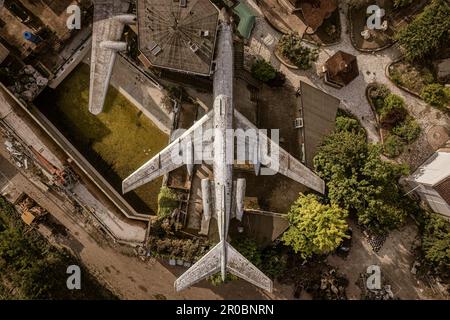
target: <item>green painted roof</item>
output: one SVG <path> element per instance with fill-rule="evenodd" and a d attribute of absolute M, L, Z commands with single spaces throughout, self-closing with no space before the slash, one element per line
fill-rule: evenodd
<path fill-rule="evenodd" d="M 232 10 L 239 16 L 240 20 L 239 24 L 237 28 L 239 32 L 244 38 L 248 39 L 250 36 L 255 23 L 255 15 L 251 9 L 250 9 L 245 3 L 241 2 Z"/>

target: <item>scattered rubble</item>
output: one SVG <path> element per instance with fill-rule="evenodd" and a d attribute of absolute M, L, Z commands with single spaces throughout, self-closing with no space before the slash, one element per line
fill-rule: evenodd
<path fill-rule="evenodd" d="M 374 251 L 374 252 L 378 252 L 382 247 L 387 238 L 387 234 L 372 234 L 370 233 L 366 230 L 364 230 L 363 233 L 367 240 L 367 241 L 372 247 Z"/>
<path fill-rule="evenodd" d="M 14 84 L 8 88 L 15 96 L 29 102 L 33 101 L 39 94 L 43 90 L 44 90 L 48 83 L 48 79 L 42 76 L 34 67 L 30 65 L 26 65 L 17 75 Z"/>
<path fill-rule="evenodd" d="M 369 276 L 367 273 L 361 273 L 358 284 L 361 289 L 361 299 L 364 300 L 399 300 L 399 298 L 395 298 L 392 290 L 391 285 L 387 284 L 383 285 L 378 289 L 369 289 L 367 285 L 367 280 Z M 386 282 L 382 277 L 381 284 Z"/>

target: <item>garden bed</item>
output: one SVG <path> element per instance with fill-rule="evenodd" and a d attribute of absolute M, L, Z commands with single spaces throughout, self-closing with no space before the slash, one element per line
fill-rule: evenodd
<path fill-rule="evenodd" d="M 405 150 L 406 146 L 412 144 L 420 135 L 421 129 L 415 120 L 408 113 L 403 99 L 395 94 L 392 94 L 386 86 L 374 83 L 368 86 L 366 92 L 367 98 L 375 114 L 383 144 L 383 153 L 390 158 L 396 158 Z"/>
<path fill-rule="evenodd" d="M 403 59 L 394 62 L 387 67 L 387 75 L 394 84 L 401 89 L 415 96 L 420 99 L 424 100 L 431 105 L 445 111 L 450 112 L 450 90 L 445 88 L 437 82 L 436 76 L 431 66 L 416 64 L 412 64 Z"/>
<path fill-rule="evenodd" d="M 386 31 L 380 30 L 370 30 L 371 37 L 366 40 L 361 36 L 361 32 L 366 29 L 367 21 L 368 17 L 366 11 L 368 7 L 364 5 L 362 6 L 353 6 L 349 8 L 348 14 L 348 18 L 350 29 L 350 33 L 352 44 L 357 50 L 370 52 L 383 50 L 393 45 L 395 42 L 393 38 L 395 33 L 391 19 L 388 17 L 388 28 Z M 392 9 L 392 7 L 385 7 L 386 12 L 389 13 Z"/>

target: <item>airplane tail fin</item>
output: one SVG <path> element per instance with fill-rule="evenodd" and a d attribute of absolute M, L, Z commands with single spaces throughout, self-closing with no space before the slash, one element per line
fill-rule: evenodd
<path fill-rule="evenodd" d="M 174 284 L 176 291 L 180 291 L 191 286 L 196 283 L 221 271 L 221 262 L 224 254 L 222 241 L 210 251 L 176 280 Z M 227 258 L 226 269 L 230 273 L 259 287 L 272 293 L 273 284 L 272 281 L 228 243 L 226 243 L 226 260 Z"/>

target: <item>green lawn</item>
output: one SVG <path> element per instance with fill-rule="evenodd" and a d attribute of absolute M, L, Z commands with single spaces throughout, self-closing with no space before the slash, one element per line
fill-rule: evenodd
<path fill-rule="evenodd" d="M 131 103 L 114 88 L 110 87 L 106 101 L 104 112 L 97 116 L 90 114 L 88 110 L 89 88 L 89 66 L 82 64 L 54 91 L 46 91 L 36 102 L 42 111 L 91 162 L 111 183 L 117 190 L 121 191 L 121 181 L 154 155 L 165 147 L 168 142 L 168 136 L 159 129 Z M 161 178 L 140 188 L 125 196 L 135 208 L 141 212 L 157 211 L 157 198 L 161 183 Z"/>

